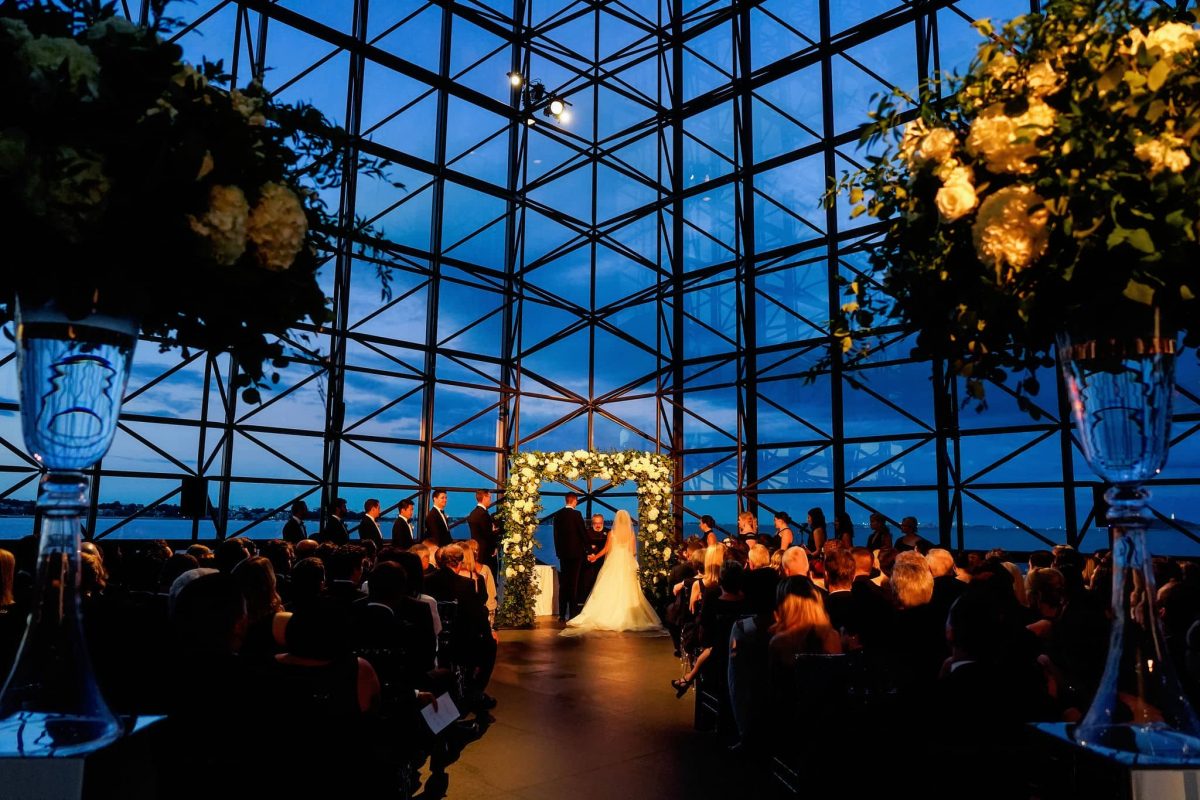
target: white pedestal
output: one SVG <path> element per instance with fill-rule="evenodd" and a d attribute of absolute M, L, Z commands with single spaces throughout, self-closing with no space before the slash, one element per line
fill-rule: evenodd
<path fill-rule="evenodd" d="M 535 570 L 535 580 L 537 588 L 537 593 L 535 603 L 535 616 L 555 616 L 557 612 L 558 582 L 558 573 L 554 568 L 548 565 L 536 565 Z"/>

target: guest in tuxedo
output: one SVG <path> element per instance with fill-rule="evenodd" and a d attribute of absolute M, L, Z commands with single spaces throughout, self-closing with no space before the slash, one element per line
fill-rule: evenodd
<path fill-rule="evenodd" d="M 398 509 L 398 516 L 392 528 L 392 544 L 402 548 L 411 547 L 417 540 L 412 520 L 414 505 L 411 500 L 405 499 L 400 502 Z"/>
<path fill-rule="evenodd" d="M 335 499 L 325 526 L 319 536 L 321 542 L 328 542 L 340 546 L 346 544 L 349 540 L 349 534 L 344 521 L 348 512 L 346 499 L 340 497 Z"/>
<path fill-rule="evenodd" d="M 470 538 L 478 543 L 478 561 L 489 568 L 493 576 L 498 573 L 497 552 L 498 537 L 495 524 L 488 510 L 491 503 L 491 492 L 486 489 L 480 489 L 475 492 L 477 505 L 468 516 L 467 521 L 470 532 Z"/>
<path fill-rule="evenodd" d="M 448 499 L 446 490 L 438 488 L 432 491 L 432 506 L 425 516 L 424 536 L 426 540 L 436 541 L 438 547 L 445 547 L 451 543 L 448 518 L 444 510 Z"/>
<path fill-rule="evenodd" d="M 699 525 L 705 547 L 718 544 L 718 537 L 715 531 L 715 519 L 710 515 L 702 515 Z"/>
<path fill-rule="evenodd" d="M 587 549 L 585 555 L 595 555 L 602 551 L 607 541 L 608 530 L 605 525 L 605 520 L 602 514 L 594 514 L 587 532 Z M 579 597 L 586 599 L 590 594 L 600 569 L 603 565 L 605 559 L 602 557 L 590 562 L 585 561 L 581 568 L 581 573 L 579 591 Z"/>
<path fill-rule="evenodd" d="M 565 622 L 574 614 L 579 604 L 579 589 L 581 568 L 587 547 L 587 536 L 582 516 L 576 508 L 578 498 L 575 493 L 568 493 L 565 498 L 566 505 L 555 514 L 554 529 L 554 540 L 555 550 L 560 566 L 560 599 L 559 620 Z"/>
<path fill-rule="evenodd" d="M 358 531 L 360 540 L 374 542 L 377 548 L 382 546 L 382 534 L 377 521 L 381 513 L 381 505 L 379 499 L 367 499 L 364 505 L 364 512 L 359 524 Z"/>
<path fill-rule="evenodd" d="M 290 518 L 283 527 L 282 538 L 293 545 L 307 538 L 307 534 L 304 520 L 309 511 L 306 503 L 302 500 L 297 500 L 292 505 Z"/>

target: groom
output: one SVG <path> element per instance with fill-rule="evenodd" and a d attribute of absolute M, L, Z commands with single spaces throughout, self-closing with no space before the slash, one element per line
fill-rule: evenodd
<path fill-rule="evenodd" d="M 587 547 L 586 533 L 582 515 L 576 508 L 578 497 L 573 493 L 568 493 L 565 498 L 566 506 L 555 514 L 554 527 L 554 545 L 560 568 L 559 620 L 564 622 L 573 615 L 578 604 L 579 582 L 582 563 Z"/>

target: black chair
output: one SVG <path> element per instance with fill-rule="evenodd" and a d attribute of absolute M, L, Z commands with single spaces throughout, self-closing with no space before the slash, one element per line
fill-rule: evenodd
<path fill-rule="evenodd" d="M 819 752 L 821 759 L 827 759 L 830 753 L 824 748 L 795 747 L 794 733 L 797 729 L 820 730 L 822 742 L 844 742 L 843 733 L 848 731 L 851 708 L 860 694 L 852 679 L 856 672 L 856 656 L 844 654 L 799 654 L 795 658 L 786 674 L 776 676 L 784 685 L 771 687 L 776 698 L 775 721 L 782 728 L 773 737 L 772 774 L 787 792 L 796 795 L 812 792 L 814 776 L 821 766 L 811 759 Z"/>

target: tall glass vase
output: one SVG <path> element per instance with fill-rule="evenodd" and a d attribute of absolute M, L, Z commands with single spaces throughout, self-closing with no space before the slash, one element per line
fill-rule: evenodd
<path fill-rule="evenodd" d="M 1094 472 L 1111 485 L 1105 496 L 1110 508 L 1107 518 L 1112 534 L 1113 583 L 1111 600 L 1113 617 L 1108 657 L 1097 695 L 1073 734 L 1079 744 L 1140 764 L 1200 764 L 1200 724 L 1183 691 L 1167 649 L 1156 608 L 1156 588 L 1146 539 L 1148 491 L 1142 486 L 1166 466 L 1170 430 L 1176 346 L 1174 339 L 1148 339 L 1130 342 L 1100 342 L 1072 343 L 1067 336 L 1059 336 L 1058 355 L 1083 453 Z"/>
<path fill-rule="evenodd" d="M 70 756 L 94 750 L 116 739 L 122 733 L 119 721 L 107 706 L 96 684 L 82 630 L 79 593 L 81 520 L 89 502 L 89 486 L 84 473 L 106 453 L 113 440 L 136 341 L 137 325 L 132 320 L 94 315 L 73 321 L 51 305 L 17 308 L 16 333 L 22 424 L 26 447 L 43 469 L 37 504 L 41 520 L 36 586 L 26 631 L 17 658 L 0 695 L 0 752 L 26 756 Z"/>

